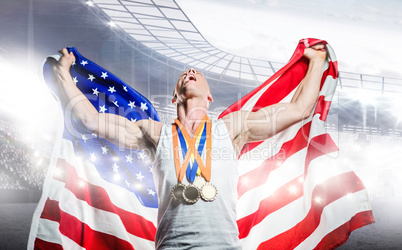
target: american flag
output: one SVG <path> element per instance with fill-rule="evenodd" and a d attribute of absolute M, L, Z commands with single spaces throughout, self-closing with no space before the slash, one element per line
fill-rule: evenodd
<path fill-rule="evenodd" d="M 313 114 L 309 118 L 266 141 L 247 145 L 242 152 L 242 174 L 239 178 L 238 193 L 238 226 L 243 249 L 314 249 L 331 249 L 345 242 L 352 230 L 374 222 L 364 186 L 354 173 L 346 167 L 335 163 L 338 148 L 323 127 L 337 83 L 337 63 L 332 48 L 328 45 L 329 58 L 325 65 L 320 95 Z M 79 121 L 67 117 L 64 121 L 64 130 L 62 138 L 56 147 L 44 186 L 41 200 L 33 217 L 28 249 L 153 249 L 156 229 L 157 200 L 149 163 L 142 152 L 122 150 L 83 129 Z M 132 121 L 139 119 L 158 119 L 152 105 L 143 97 L 110 73 L 79 54 L 74 48 L 70 48 L 77 60 L 71 71 L 72 76 L 77 85 L 100 112 L 116 112 Z M 308 62 L 302 58 L 305 47 L 324 41 L 313 39 L 302 39 L 288 64 L 260 86 L 223 112 L 220 117 L 238 109 L 255 110 L 275 103 L 289 101 L 306 72 Z M 49 75 L 49 67 L 45 63 L 44 74 L 50 88 L 57 94 Z"/>
<path fill-rule="evenodd" d="M 123 149 L 109 142 L 86 130 L 81 122 L 70 114 L 71 108 L 68 104 L 62 103 L 62 109 L 64 117 L 61 127 L 60 140 L 56 143 L 47 176 L 43 188 L 43 193 L 33 218 L 28 248 L 47 249 L 153 249 L 154 243 L 158 203 L 149 160 L 143 152 L 127 149 Z M 144 97 L 111 73 L 84 57 L 74 48 L 67 49 L 73 52 L 76 59 L 72 66 L 70 71 L 73 81 L 99 112 L 119 114 L 125 116 L 128 122 L 134 122 L 141 119 L 150 119 L 159 120 L 157 113 L 151 103 Z M 43 77 L 48 86 L 57 98 L 59 94 L 57 88 L 53 83 L 50 68 L 50 63 L 46 62 L 43 67 Z"/>
<path fill-rule="evenodd" d="M 327 45 L 328 55 L 324 68 L 318 100 L 310 117 L 265 141 L 246 144 L 241 151 L 241 174 L 238 185 L 238 224 L 241 241 L 244 249 L 333 249 L 343 244 L 348 238 L 351 231 L 374 222 L 371 208 L 366 190 L 362 182 L 348 166 L 339 164 L 337 157 L 338 147 L 327 132 L 324 126 L 335 91 L 338 78 L 338 66 L 334 51 L 326 41 L 315 39 L 302 39 L 288 63 L 265 82 L 231 106 L 220 115 L 220 118 L 231 112 L 239 110 L 255 111 L 272 104 L 291 101 L 295 91 L 307 72 L 308 62 L 303 56 L 305 48 L 321 42 Z"/>

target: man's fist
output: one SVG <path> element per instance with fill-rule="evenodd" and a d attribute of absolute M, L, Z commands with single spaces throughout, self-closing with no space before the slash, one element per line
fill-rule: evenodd
<path fill-rule="evenodd" d="M 326 55 L 327 53 L 325 44 L 321 43 L 319 43 L 317 44 L 305 49 L 304 54 L 304 56 L 310 60 L 316 60 L 323 61 L 326 59 Z"/>
<path fill-rule="evenodd" d="M 69 54 L 66 48 L 64 48 L 59 51 L 58 52 L 62 54 L 58 62 L 58 66 L 67 70 L 68 71 L 75 60 L 75 57 L 71 51 Z"/>

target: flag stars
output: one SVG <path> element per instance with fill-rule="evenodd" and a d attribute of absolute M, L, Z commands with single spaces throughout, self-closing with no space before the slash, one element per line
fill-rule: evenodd
<path fill-rule="evenodd" d="M 145 160 L 146 156 L 144 152 L 139 152 L 138 154 L 138 158 L 142 160 Z"/>
<path fill-rule="evenodd" d="M 130 118 L 131 120 L 131 122 L 136 122 L 138 120 L 136 119 Z"/>
<path fill-rule="evenodd" d="M 116 92 L 114 85 L 112 88 L 110 85 L 108 91 L 112 93 Z"/>
<path fill-rule="evenodd" d="M 129 105 L 132 110 L 135 106 L 136 108 L 135 103 L 134 101 L 129 101 L 128 107 Z"/>
<path fill-rule="evenodd" d="M 156 192 L 151 189 L 147 189 L 149 195 L 155 196 L 156 193 L 154 193 Z"/>
<path fill-rule="evenodd" d="M 73 81 L 76 85 L 78 82 L 78 81 L 77 77 L 73 77 Z"/>
<path fill-rule="evenodd" d="M 125 183 L 128 187 L 130 187 L 130 184 L 126 178 Z"/>
<path fill-rule="evenodd" d="M 83 66 L 87 65 L 88 63 L 88 61 L 84 60 L 82 60 L 80 64 Z"/>
<path fill-rule="evenodd" d="M 125 156 L 126 158 L 126 162 L 128 162 L 132 163 L 133 157 L 132 159 L 131 155 L 127 155 Z"/>
<path fill-rule="evenodd" d="M 113 172 L 118 173 L 118 171 L 119 167 L 115 161 L 112 167 L 113 168 Z"/>
<path fill-rule="evenodd" d="M 116 101 L 112 102 L 116 107 L 119 107 L 117 99 Z"/>
<path fill-rule="evenodd" d="M 101 78 L 106 79 L 108 77 L 107 72 L 102 72 Z"/>
<path fill-rule="evenodd" d="M 95 78 L 96 79 L 92 74 L 88 74 L 88 75 L 90 77 L 86 78 L 92 82 Z"/>
<path fill-rule="evenodd" d="M 100 110 L 98 111 L 101 113 L 106 113 L 104 112 L 108 109 L 105 108 L 105 105 L 101 106 L 99 106 Z"/>
<path fill-rule="evenodd" d="M 93 94 L 97 96 L 98 96 L 99 92 L 96 87 L 95 89 L 91 89 L 93 90 Z"/>
<path fill-rule="evenodd" d="M 87 139 L 85 134 L 82 134 L 81 137 L 82 140 L 86 143 L 88 139 L 88 137 Z"/>
<path fill-rule="evenodd" d="M 124 91 L 127 92 L 128 92 L 127 87 L 128 86 L 123 86 Z"/>
<path fill-rule="evenodd" d="M 137 175 L 136 173 L 136 179 L 140 180 L 142 183 L 142 180 L 144 177 L 140 171 Z"/>
<path fill-rule="evenodd" d="M 108 148 L 106 146 L 102 146 L 104 147 L 101 147 L 102 151 L 102 154 L 107 154 Z"/>
<path fill-rule="evenodd" d="M 142 103 L 141 101 L 141 105 L 140 109 L 143 111 L 148 110 L 147 104 L 146 103 Z"/>
<path fill-rule="evenodd" d="M 74 60 L 74 63 L 73 61 L 72 66 L 75 66 L 76 64 L 76 60 Z"/>

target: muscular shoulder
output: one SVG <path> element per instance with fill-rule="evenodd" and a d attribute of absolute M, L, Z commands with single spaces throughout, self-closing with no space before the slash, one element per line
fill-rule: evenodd
<path fill-rule="evenodd" d="M 149 159 L 153 161 L 155 154 L 157 145 L 160 137 L 163 124 L 159 122 L 152 120 L 148 120 L 144 119 L 136 122 L 132 122 L 128 127 L 130 127 L 128 135 L 125 136 L 128 138 L 126 147 L 131 149 L 140 150 L 146 153 Z"/>
<path fill-rule="evenodd" d="M 144 137 L 151 142 L 156 146 L 159 140 L 159 139 L 163 125 L 163 123 L 154 120 L 144 119 L 133 123 L 135 124 L 139 127 Z"/>
<path fill-rule="evenodd" d="M 240 148 L 242 147 L 246 140 L 245 133 L 245 121 L 249 115 L 251 113 L 247 111 L 237 111 L 229 114 L 222 118 L 221 118 L 227 128 L 228 131 L 233 145 L 235 149 Z"/>

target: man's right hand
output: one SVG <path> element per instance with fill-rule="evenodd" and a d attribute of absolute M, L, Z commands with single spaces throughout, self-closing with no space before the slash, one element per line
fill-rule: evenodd
<path fill-rule="evenodd" d="M 58 62 L 58 66 L 68 71 L 75 60 L 75 57 L 71 51 L 70 54 L 66 48 L 64 48 L 59 51 L 58 52 L 62 54 Z"/>
<path fill-rule="evenodd" d="M 326 58 L 326 48 L 325 44 L 321 43 L 319 43 L 317 44 L 312 46 L 305 49 L 304 54 L 304 56 L 310 60 L 311 61 L 319 61 L 324 62 Z"/>

